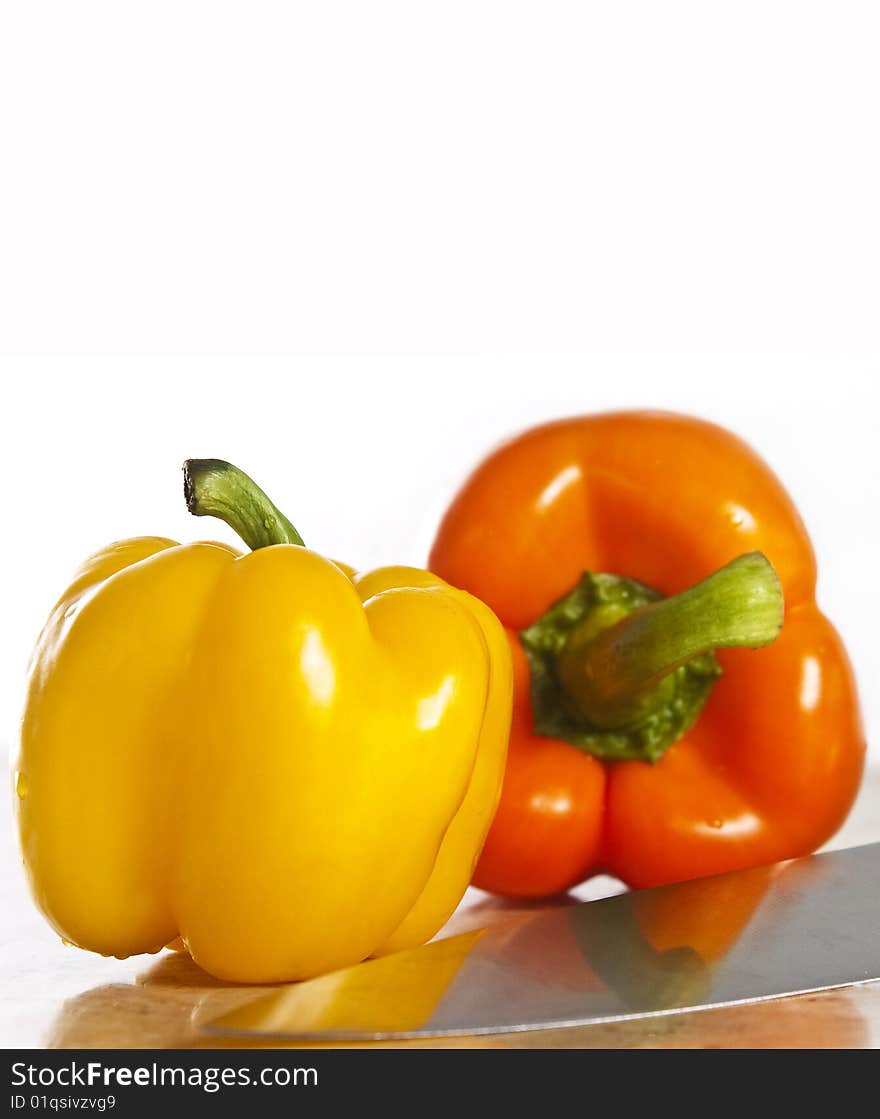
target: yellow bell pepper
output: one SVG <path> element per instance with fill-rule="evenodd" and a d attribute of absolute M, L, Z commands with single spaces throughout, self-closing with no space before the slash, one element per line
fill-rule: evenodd
<path fill-rule="evenodd" d="M 243 555 L 227 545 L 143 537 L 112 545 L 88 559 L 55 607 L 39 639 L 32 662 L 15 782 L 20 840 L 33 897 L 57 933 L 77 946 L 117 957 L 156 952 L 179 936 L 200 966 L 225 981 L 264 982 L 305 978 L 427 940 L 444 924 L 468 885 L 501 790 L 511 706 L 511 664 L 504 631 L 487 606 L 424 571 L 395 566 L 360 575 L 305 548 L 294 528 L 246 475 L 220 460 L 192 460 L 184 467 L 190 512 L 224 518 L 254 551 Z"/>

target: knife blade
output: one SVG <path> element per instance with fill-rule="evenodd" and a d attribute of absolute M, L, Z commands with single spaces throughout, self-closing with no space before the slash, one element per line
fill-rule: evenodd
<path fill-rule="evenodd" d="M 592 901 L 540 910 L 272 991 L 199 1026 L 206 1034 L 302 1040 L 377 1040 L 484 1034 L 583 1025 L 751 1002 L 860 983 L 880 977 L 880 843 Z"/>

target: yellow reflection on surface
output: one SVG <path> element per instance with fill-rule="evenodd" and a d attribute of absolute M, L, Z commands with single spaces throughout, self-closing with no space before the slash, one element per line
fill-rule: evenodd
<path fill-rule="evenodd" d="M 372 1033 L 397 1033 L 417 1029 L 428 1021 L 468 954 L 487 930 L 479 930 L 434 942 L 426 946 L 394 954 L 314 979 L 287 986 L 232 1011 L 210 1025 L 218 1032 L 257 1031 L 263 1035 L 289 1036 L 303 1034 L 319 1035 L 362 1030 Z"/>

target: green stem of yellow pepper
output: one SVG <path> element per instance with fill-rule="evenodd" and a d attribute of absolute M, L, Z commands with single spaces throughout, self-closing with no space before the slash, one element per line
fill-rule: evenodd
<path fill-rule="evenodd" d="M 242 471 L 228 462 L 216 459 L 188 459 L 184 464 L 184 493 L 188 511 L 196 516 L 214 516 L 228 524 L 252 550 L 276 544 L 292 544 L 303 546 L 304 542 L 295 528 L 253 480 Z"/>

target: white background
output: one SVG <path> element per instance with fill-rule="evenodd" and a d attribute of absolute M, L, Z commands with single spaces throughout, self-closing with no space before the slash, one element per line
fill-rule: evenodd
<path fill-rule="evenodd" d="M 425 352 L 610 349 L 875 349 L 880 298 L 880 8 L 875 0 L 529 0 L 197 2 L 190 0 L 5 0 L 0 9 L 0 306 L 6 347 L 44 352 Z"/>
<path fill-rule="evenodd" d="M 251 473 L 295 523 L 309 546 L 359 567 L 395 562 L 424 563 L 439 516 L 468 469 L 499 439 L 544 418 L 612 407 L 660 406 L 703 415 L 739 431 L 763 454 L 788 486 L 812 532 L 819 559 L 821 603 L 845 635 L 861 684 L 875 757 L 880 761 L 878 556 L 880 552 L 880 519 L 877 514 L 877 430 L 880 417 L 880 353 L 874 358 L 783 355 L 608 355 L 494 357 L 233 359 L 8 359 L 0 424 L 0 476 L 3 480 L 3 624 L 0 628 L 0 672 L 4 725 L 11 729 L 18 703 L 17 687 L 29 649 L 46 612 L 82 558 L 100 546 L 127 535 L 160 534 L 183 540 L 236 537 L 220 522 L 189 517 L 184 507 L 180 464 L 185 457 L 226 457 Z"/>
<path fill-rule="evenodd" d="M 0 476 L 3 486 L 0 736 L 15 724 L 22 667 L 44 613 L 81 556 L 115 537 L 142 532 L 197 538 L 208 528 L 186 517 L 179 492 L 179 462 L 189 454 L 233 458 L 262 481 L 314 547 L 359 564 L 424 558 L 438 514 L 465 470 L 496 440 L 543 417 L 616 406 L 660 406 L 695 412 L 731 425 L 767 456 L 802 508 L 819 552 L 821 599 L 852 649 L 878 760 L 877 430 L 880 417 L 880 6 L 873 2 L 637 2 L 297 3 L 62 3 L 8 0 L 0 8 L 0 353 Z"/>

